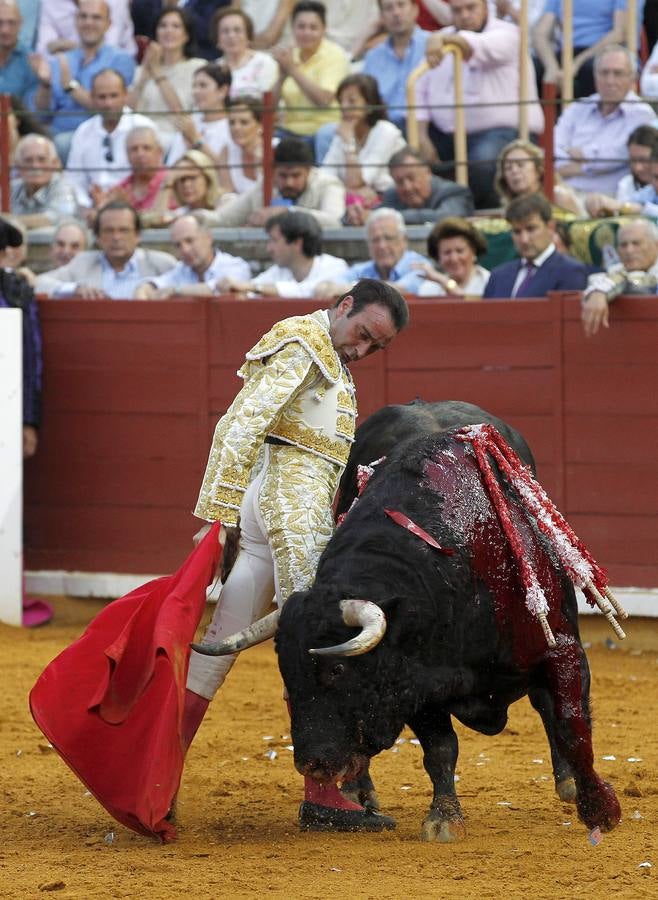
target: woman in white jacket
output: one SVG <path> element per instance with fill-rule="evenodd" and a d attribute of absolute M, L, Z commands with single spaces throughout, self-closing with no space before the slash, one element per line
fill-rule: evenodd
<path fill-rule="evenodd" d="M 345 184 L 347 191 L 347 202 L 370 206 L 377 204 L 382 193 L 394 184 L 388 168 L 389 159 L 407 144 L 398 127 L 388 120 L 385 105 L 381 97 L 377 83 L 373 77 L 365 74 L 352 74 L 343 79 L 336 90 L 341 110 L 341 120 L 321 166 L 337 175 Z"/>

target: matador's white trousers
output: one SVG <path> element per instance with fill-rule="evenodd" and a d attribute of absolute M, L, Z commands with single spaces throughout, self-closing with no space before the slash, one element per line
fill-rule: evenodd
<path fill-rule="evenodd" d="M 306 590 L 312 583 L 319 558 L 333 531 L 331 507 L 341 469 L 334 464 L 293 447 L 266 445 L 264 465 L 245 493 L 241 506 L 241 525 L 240 548 L 235 564 L 223 587 L 210 625 L 202 643 L 212 643 L 234 634 L 263 616 L 276 599 L 280 606 L 294 590 Z M 205 656 L 192 650 L 187 682 L 187 689 L 210 700 L 222 684 L 238 654 L 222 657 Z"/>

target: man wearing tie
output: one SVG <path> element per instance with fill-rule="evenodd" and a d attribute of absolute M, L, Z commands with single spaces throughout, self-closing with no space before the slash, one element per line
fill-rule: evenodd
<path fill-rule="evenodd" d="M 506 218 L 511 227 L 513 242 L 520 259 L 508 262 L 494 268 L 484 292 L 484 298 L 542 297 L 551 290 L 583 290 L 587 282 L 587 271 L 583 264 L 571 257 L 557 251 L 554 241 L 554 226 L 551 207 L 548 201 L 540 193 L 516 198 L 506 209 Z"/>

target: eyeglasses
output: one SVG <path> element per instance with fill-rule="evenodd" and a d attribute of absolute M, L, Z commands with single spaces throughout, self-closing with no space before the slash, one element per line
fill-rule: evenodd
<path fill-rule="evenodd" d="M 105 161 L 109 163 L 114 162 L 114 158 L 110 135 L 106 134 L 103 139 L 102 144 L 103 148 L 105 152 Z"/>

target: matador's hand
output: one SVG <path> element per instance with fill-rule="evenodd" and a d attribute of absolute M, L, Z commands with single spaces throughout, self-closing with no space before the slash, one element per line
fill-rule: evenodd
<path fill-rule="evenodd" d="M 221 564 L 221 580 L 224 584 L 226 579 L 231 572 L 239 551 L 240 531 L 239 523 L 238 526 L 222 528 L 225 533 L 225 539 Z"/>

